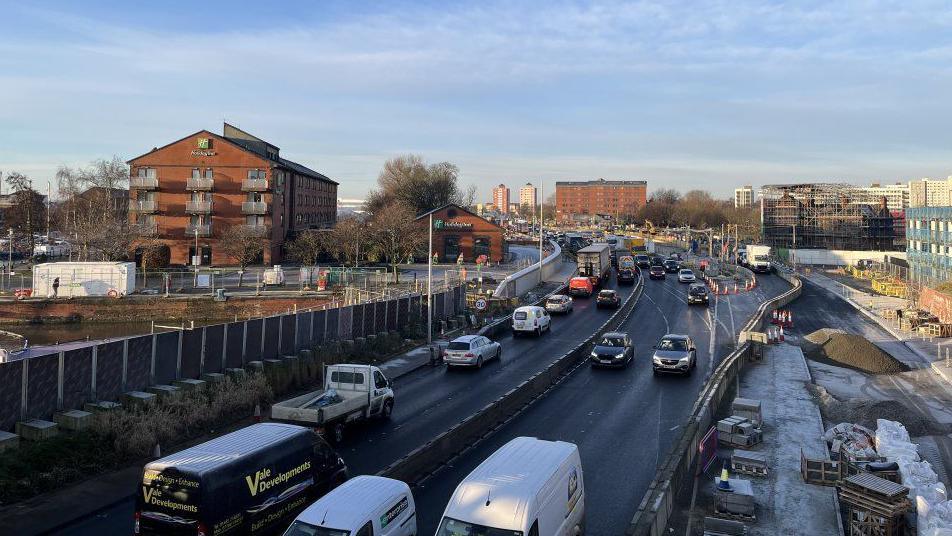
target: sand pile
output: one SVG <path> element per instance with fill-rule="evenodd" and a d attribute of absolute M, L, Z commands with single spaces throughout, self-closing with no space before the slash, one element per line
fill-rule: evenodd
<path fill-rule="evenodd" d="M 864 372 L 876 374 L 887 374 L 908 371 L 909 367 L 861 336 L 844 332 L 840 330 L 825 328 L 816 331 L 806 336 L 802 348 L 806 357 L 815 361 L 852 368 Z"/>
<path fill-rule="evenodd" d="M 893 420 L 903 423 L 910 435 L 917 437 L 931 435 L 943 435 L 952 431 L 952 426 L 940 423 L 925 417 L 921 413 L 894 400 L 875 401 L 866 399 L 854 399 L 840 400 L 832 396 L 824 387 L 813 384 L 808 384 L 808 388 L 819 403 L 822 415 L 827 423 L 839 423 L 844 422 L 862 425 L 875 431 L 877 425 L 876 420 L 881 419 Z"/>

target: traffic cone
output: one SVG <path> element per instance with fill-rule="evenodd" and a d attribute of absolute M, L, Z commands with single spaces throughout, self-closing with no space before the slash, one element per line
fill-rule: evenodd
<path fill-rule="evenodd" d="M 157 442 L 156 444 L 153 453 L 153 457 L 157 458 L 161 458 L 161 451 L 160 446 Z"/>
<path fill-rule="evenodd" d="M 788 311 L 788 327 L 792 327 L 793 326 L 792 311 Z"/>
<path fill-rule="evenodd" d="M 734 294 L 737 294 L 738 292 L 738 286 L 736 282 L 735 281 L 734 290 Z"/>
<path fill-rule="evenodd" d="M 254 422 L 259 423 L 262 421 L 262 416 L 260 404 L 257 404 L 254 411 L 253 418 Z"/>
<path fill-rule="evenodd" d="M 779 329 L 779 342 L 784 342 L 784 330 L 782 324 Z"/>
<path fill-rule="evenodd" d="M 725 491 L 730 491 L 731 489 L 729 478 L 728 463 L 725 459 L 722 469 L 720 478 L 718 484 L 718 489 Z"/>
<path fill-rule="evenodd" d="M 778 320 L 778 315 L 776 310 L 775 309 L 772 313 L 772 318 L 771 323 L 776 324 Z"/>

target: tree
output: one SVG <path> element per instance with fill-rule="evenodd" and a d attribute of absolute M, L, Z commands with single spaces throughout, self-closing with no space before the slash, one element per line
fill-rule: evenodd
<path fill-rule="evenodd" d="M 246 267 L 258 261 L 263 253 L 263 239 L 260 233 L 245 225 L 240 224 L 226 227 L 219 238 L 219 247 L 230 257 L 234 260 L 239 267 L 239 274 L 238 287 L 242 287 L 243 273 Z"/>
<path fill-rule="evenodd" d="M 327 251 L 326 246 L 328 241 L 323 237 L 329 233 L 323 230 L 305 230 L 297 235 L 293 240 L 288 243 L 287 248 L 288 253 L 291 258 L 305 265 L 316 265 L 320 257 Z"/>
<path fill-rule="evenodd" d="M 8 226 L 18 232 L 27 235 L 28 250 L 26 252 L 28 257 L 32 256 L 35 246 L 35 234 L 40 227 L 39 223 L 45 209 L 42 195 L 32 188 L 32 179 L 18 172 L 11 172 L 5 179 L 12 191 L 11 196 L 11 206 L 5 211 L 5 219 Z"/>
<path fill-rule="evenodd" d="M 426 230 L 415 221 L 415 214 L 408 208 L 398 203 L 394 203 L 379 210 L 375 213 L 371 222 L 371 236 L 374 250 L 393 268 L 395 282 L 399 282 L 399 263 L 421 249 L 424 245 Z"/>
<path fill-rule="evenodd" d="M 462 191 L 457 184 L 459 170 L 455 165 L 445 162 L 428 165 L 420 155 L 404 155 L 389 159 L 378 177 L 378 188 L 369 193 L 365 206 L 367 212 L 374 213 L 393 203 L 399 203 L 411 209 L 414 214 L 421 214 L 451 203 L 466 207 L 474 204 L 476 191 L 473 185 Z"/>
<path fill-rule="evenodd" d="M 366 255 L 371 243 L 367 236 L 367 226 L 361 219 L 352 216 L 343 218 L 337 222 L 336 226 L 320 236 L 324 241 L 324 249 L 345 265 L 350 264 L 357 266 L 362 255 Z"/>

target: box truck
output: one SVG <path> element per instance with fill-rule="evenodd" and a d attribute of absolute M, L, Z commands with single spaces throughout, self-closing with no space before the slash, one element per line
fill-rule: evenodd
<path fill-rule="evenodd" d="M 580 275 L 590 278 L 594 286 L 600 286 L 607 280 L 610 273 L 611 266 L 610 262 L 611 250 L 611 246 L 604 243 L 590 245 L 577 251 L 577 262 Z"/>
<path fill-rule="evenodd" d="M 747 264 L 753 272 L 760 273 L 768 273 L 771 269 L 771 247 L 762 245 L 747 245 L 746 250 Z"/>

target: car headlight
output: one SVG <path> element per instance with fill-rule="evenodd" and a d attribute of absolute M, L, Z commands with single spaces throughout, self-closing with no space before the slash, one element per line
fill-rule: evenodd
<path fill-rule="evenodd" d="M 599 357 L 598 356 L 598 355 L 594 350 L 592 353 L 591 351 L 590 357 L 595 358 Z"/>
<path fill-rule="evenodd" d="M 680 364 L 681 363 L 685 363 L 689 362 L 690 358 L 691 357 L 686 357 L 679 359 Z"/>
<path fill-rule="evenodd" d="M 661 363 L 661 359 L 659 357 L 655 356 L 653 356 L 653 362 L 656 363 L 660 364 Z"/>

